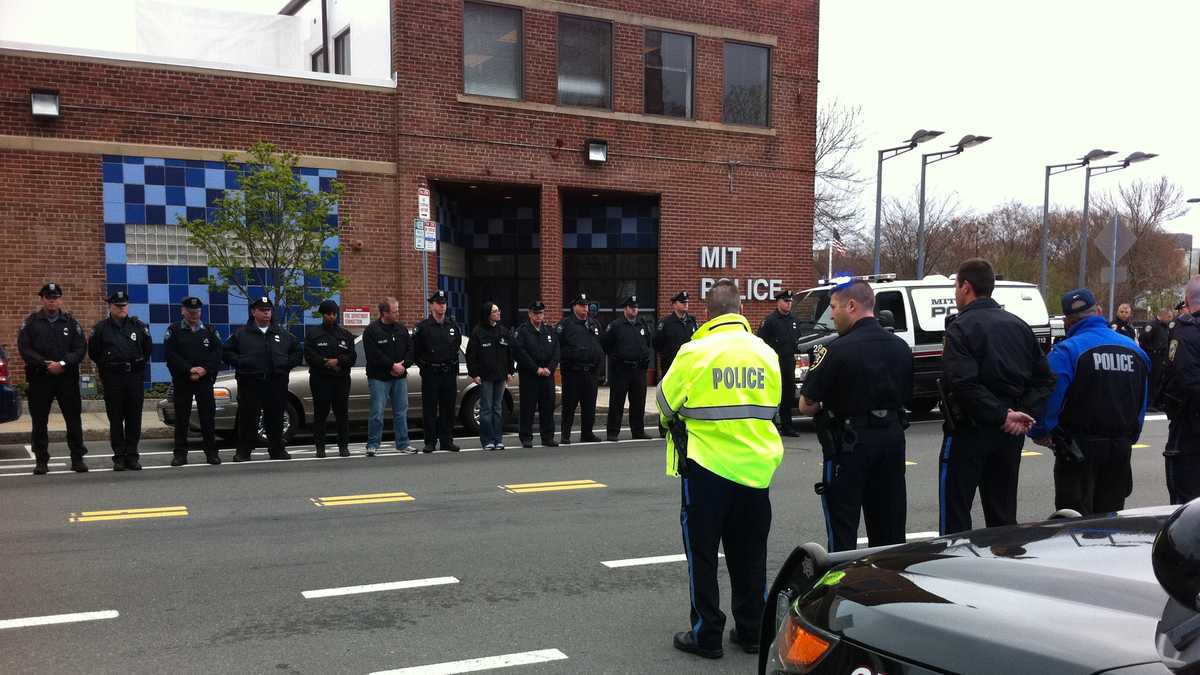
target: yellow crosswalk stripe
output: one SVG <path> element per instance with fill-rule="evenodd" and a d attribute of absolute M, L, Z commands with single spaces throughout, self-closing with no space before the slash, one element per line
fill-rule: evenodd
<path fill-rule="evenodd" d="M 499 488 L 511 494 L 518 494 L 585 489 L 603 488 L 608 486 L 592 480 L 567 480 L 536 483 L 530 483 L 499 485 Z"/>
<path fill-rule="evenodd" d="M 95 511 L 72 512 L 69 516 L 68 522 L 75 523 L 100 522 L 122 520 L 136 520 L 141 519 L 189 516 L 187 506 L 171 506 L 169 507 L 137 508 L 133 509 L 115 509 Z"/>
<path fill-rule="evenodd" d="M 368 504 L 390 503 L 415 501 L 414 497 L 405 492 L 388 492 L 384 493 L 374 493 L 354 495 L 345 495 L 325 497 L 315 497 L 309 499 L 313 504 L 320 507 Z"/>

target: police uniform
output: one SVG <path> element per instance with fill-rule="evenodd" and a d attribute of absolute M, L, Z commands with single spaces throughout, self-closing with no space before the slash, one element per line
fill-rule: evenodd
<path fill-rule="evenodd" d="M 644 430 L 646 383 L 646 374 L 652 358 L 651 337 L 646 325 L 640 318 L 628 319 L 623 314 L 608 324 L 601 340 L 602 346 L 609 357 L 609 379 L 610 397 L 607 418 L 607 440 L 616 442 L 620 430 L 626 396 L 629 400 L 629 421 L 633 439 L 649 439 Z M 623 300 L 622 308 L 638 306 L 637 295 L 632 295 Z"/>
<path fill-rule="evenodd" d="M 1159 402 L 1161 408 L 1167 413 L 1169 420 L 1168 438 L 1165 451 L 1166 482 L 1171 504 L 1184 504 L 1200 496 L 1200 312 L 1179 315 L 1171 331 Z"/>
<path fill-rule="evenodd" d="M 341 456 L 349 456 L 349 434 L 348 401 L 351 384 L 351 369 L 357 361 L 353 335 L 338 323 L 326 324 L 323 319 L 322 324 L 309 327 L 304 344 L 304 356 L 309 368 L 310 391 L 313 398 L 313 417 L 312 426 L 317 457 L 325 457 L 326 424 L 331 408 L 335 418 L 338 448 Z M 332 313 L 336 315 L 340 310 L 336 302 L 326 299 L 320 305 L 318 311 L 321 315 Z M 328 362 L 329 358 L 336 360 L 336 365 L 331 367 Z"/>
<path fill-rule="evenodd" d="M 1127 338 L 1136 342 L 1138 338 L 1136 329 L 1127 321 L 1118 318 L 1108 325 L 1112 330 Z"/>
<path fill-rule="evenodd" d="M 660 373 L 666 373 L 680 347 L 691 340 L 698 327 L 698 322 L 694 316 L 685 312 L 682 318 L 674 312 L 659 322 L 652 341 L 652 345 L 659 357 Z M 672 302 L 680 302 L 687 303 L 689 300 L 687 292 L 681 292 L 672 298 Z"/>
<path fill-rule="evenodd" d="M 151 354 L 151 338 L 148 328 L 137 317 L 129 316 L 119 320 L 110 315 L 94 325 L 88 343 L 88 354 L 97 367 L 103 389 L 106 412 L 110 426 L 110 442 L 113 453 L 113 467 L 115 471 L 140 470 L 138 447 L 140 436 L 146 371 Z M 116 291 L 107 298 L 109 305 L 128 306 L 128 297 L 124 291 Z"/>
<path fill-rule="evenodd" d="M 979 297 L 946 322 L 940 386 L 947 394 L 941 408 L 947 413 L 939 469 L 940 519 L 939 530 L 942 535 L 971 530 L 971 506 L 978 489 L 987 527 L 1015 524 L 1018 475 L 1024 437 L 1008 434 L 1003 429 L 1009 408 L 1036 416 L 1053 389 L 1055 383 L 1042 349 L 1028 324 L 989 297 Z"/>
<path fill-rule="evenodd" d="M 1044 443 L 1049 442 L 1054 451 L 1055 509 L 1074 509 L 1084 515 L 1109 513 L 1124 509 L 1125 500 L 1132 491 L 1131 450 L 1141 433 L 1147 400 L 1150 359 L 1133 341 L 1111 330 L 1102 316 L 1094 315 L 1080 320 L 1067 328 L 1067 337 L 1055 344 L 1048 357 L 1050 367 L 1056 378 L 1054 390 L 1028 436 Z M 1063 315 L 1070 315 L 1089 310 L 1096 305 L 1095 296 L 1087 289 L 1076 289 L 1062 297 Z"/>
<path fill-rule="evenodd" d="M 599 442 L 600 438 L 594 434 L 594 420 L 598 385 L 596 371 L 603 365 L 604 353 L 600 340 L 601 330 L 599 325 L 593 318 L 578 319 L 573 312 L 558 323 L 556 330 L 560 344 L 563 394 L 563 403 L 560 443 L 569 444 L 577 404 L 581 410 L 581 442 Z M 586 293 L 581 293 L 572 301 L 572 306 L 587 306 L 589 300 Z"/>
<path fill-rule="evenodd" d="M 666 452 L 666 475 L 681 477 L 681 525 L 691 590 L 690 630 L 675 635 L 674 647 L 711 658 L 721 656 L 725 615 L 720 609 L 718 581 L 718 545 L 723 544 L 732 587 L 733 641 L 749 651 L 757 645 L 766 587 L 766 546 L 772 520 L 768 487 L 783 455 L 782 441 L 773 423 L 782 391 L 777 356 L 763 341 L 753 335 L 749 322 L 739 314 L 720 314 L 699 328 L 693 339 L 679 350 L 673 365 L 659 384 L 656 403 L 663 423 L 670 429 Z"/>
<path fill-rule="evenodd" d="M 1148 403 L 1148 407 L 1155 408 L 1158 395 L 1161 388 L 1163 368 L 1166 359 L 1169 343 L 1169 336 L 1173 322 L 1164 322 L 1157 319 L 1144 326 L 1138 339 L 1139 345 L 1151 359 L 1151 368 Z"/>
<path fill-rule="evenodd" d="M 259 420 L 261 416 L 267 437 L 269 456 L 273 459 L 291 459 L 284 447 L 282 431 L 288 393 L 289 372 L 302 363 L 303 355 L 300 344 L 289 331 L 272 322 L 262 330 L 252 316 L 247 323 L 235 330 L 224 345 L 223 353 L 225 361 L 236 369 L 237 393 L 237 445 L 234 462 L 248 461 L 259 440 Z M 251 309 L 274 306 L 268 297 L 260 297 L 251 304 Z"/>
<path fill-rule="evenodd" d="M 437 449 L 440 440 L 443 450 L 458 451 L 459 447 L 454 444 L 452 436 L 455 414 L 459 352 L 462 339 L 461 330 L 447 314 L 439 324 L 431 315 L 416 325 L 413 336 L 413 360 L 420 368 L 422 391 L 424 452 L 432 452 Z M 428 299 L 429 303 L 446 304 L 446 294 L 439 290 Z"/>
<path fill-rule="evenodd" d="M 200 321 L 193 327 L 185 318 L 167 327 L 164 339 L 164 356 L 171 374 L 175 416 L 174 453 L 172 465 L 179 466 L 187 463 L 188 443 L 192 403 L 195 399 L 206 459 L 209 464 L 217 465 L 221 463 L 215 436 L 215 405 L 213 386 L 222 364 L 222 342 L 216 330 Z M 203 309 L 203 303 L 198 297 L 187 297 L 180 303 L 184 309 L 196 311 Z M 204 368 L 204 375 L 192 378 L 192 368 Z"/>
<path fill-rule="evenodd" d="M 793 412 L 796 406 L 795 383 L 795 354 L 800 332 L 799 323 L 789 314 L 783 314 L 778 309 L 766 317 L 759 328 L 758 334 L 777 354 L 783 386 L 779 410 L 779 420 L 781 433 L 786 436 L 798 436 L 793 426 Z M 793 298 L 791 291 L 784 291 L 776 295 L 776 300 Z"/>
<path fill-rule="evenodd" d="M 557 332 L 544 322 L 536 329 L 528 319 L 514 331 L 513 348 L 519 375 L 519 437 L 524 447 L 532 447 L 534 412 L 538 412 L 538 423 L 542 445 L 555 448 L 558 444 L 554 439 L 554 410 L 555 396 L 554 373 L 558 367 L 560 358 L 560 347 Z M 545 310 L 545 304 L 539 300 L 529 306 L 530 311 L 540 312 Z M 546 368 L 550 373 L 545 376 L 537 375 L 540 368 Z"/>
<path fill-rule="evenodd" d="M 43 309 L 26 316 L 18 335 L 18 350 L 25 363 L 28 404 L 32 425 L 31 446 L 36 461 L 35 474 L 46 474 L 49 459 L 48 422 L 52 402 L 57 401 L 65 422 L 68 445 L 72 463 L 72 470 L 85 473 L 88 468 L 82 457 L 88 452 L 83 440 L 81 416 L 81 398 L 79 388 L 79 367 L 86 353 L 83 329 L 71 314 L 61 311 L 52 316 Z M 61 286 L 52 282 L 44 285 L 39 292 L 40 297 L 60 297 L 64 294 Z M 53 374 L 48 368 L 48 362 L 56 362 L 63 370 L 58 374 Z"/>
<path fill-rule="evenodd" d="M 826 517 L 829 551 L 855 550 L 861 509 L 871 547 L 904 543 L 906 530 L 905 435 L 906 422 L 903 409 L 912 395 L 913 352 L 904 340 L 887 331 L 874 316 L 860 318 L 844 335 L 814 350 L 814 360 L 800 392 L 809 403 L 821 402 L 823 409 L 819 415 L 820 439 L 824 456 L 823 481 L 817 485 Z"/>

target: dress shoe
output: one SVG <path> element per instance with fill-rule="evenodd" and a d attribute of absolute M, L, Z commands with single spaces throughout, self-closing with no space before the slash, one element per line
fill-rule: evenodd
<path fill-rule="evenodd" d="M 236 463 L 243 462 L 251 461 L 251 456 L 247 454 L 248 455 L 243 455 L 239 453 L 235 453 L 232 461 Z"/>
<path fill-rule="evenodd" d="M 320 458 L 326 458 L 326 450 L 322 447 L 316 449 L 315 453 L 315 457 Z"/>
<path fill-rule="evenodd" d="M 48 464 L 45 462 L 37 462 L 33 471 L 33 475 L 44 475 L 48 473 Z"/>
<path fill-rule="evenodd" d="M 521 447 L 524 448 L 528 449 L 533 448 L 533 444 L 532 440 L 522 440 L 521 443 Z"/>
<path fill-rule="evenodd" d="M 434 444 L 425 444 L 422 450 L 423 453 L 431 453 L 437 451 L 437 446 Z"/>
<path fill-rule="evenodd" d="M 731 643 L 741 648 L 745 653 L 752 654 L 757 654 L 759 651 L 759 645 L 757 641 L 742 641 L 736 628 L 730 630 L 729 637 Z"/>
<path fill-rule="evenodd" d="M 799 437 L 801 434 L 794 429 L 784 429 L 780 431 L 781 436 L 788 437 Z"/>
<path fill-rule="evenodd" d="M 350 450 L 346 447 L 339 447 L 338 453 L 340 457 L 347 457 L 351 456 Z M 415 448 L 410 448 L 411 452 L 416 452 Z"/>
<path fill-rule="evenodd" d="M 560 445 L 571 445 L 572 443 L 571 439 L 569 435 L 564 434 L 559 442 Z"/>
<path fill-rule="evenodd" d="M 122 472 L 126 470 L 126 467 L 123 461 L 115 460 L 113 463 L 113 472 Z"/>
<path fill-rule="evenodd" d="M 650 435 L 643 432 L 644 433 L 633 434 L 632 438 L 636 440 L 651 440 L 652 438 Z"/>
<path fill-rule="evenodd" d="M 142 470 L 142 466 L 138 460 L 133 460 L 131 461 L 126 461 L 125 464 L 126 469 L 133 471 L 138 471 Z M 86 471 L 86 465 L 83 470 Z"/>
<path fill-rule="evenodd" d="M 170 464 L 172 467 L 176 467 L 186 465 L 188 462 L 187 456 L 175 455 Z"/>
<path fill-rule="evenodd" d="M 448 443 L 450 444 L 445 445 L 444 450 L 451 452 L 459 452 L 461 448 L 453 443 Z"/>
<path fill-rule="evenodd" d="M 90 471 L 87 465 L 82 459 L 73 459 L 71 463 L 71 470 L 75 472 L 82 473 Z"/>
<path fill-rule="evenodd" d="M 698 655 L 705 658 L 714 659 L 723 657 L 723 649 L 719 648 L 713 649 L 706 649 L 701 647 L 696 643 L 694 635 L 691 631 L 683 631 L 675 634 L 673 641 L 673 646 L 682 651 Z"/>
<path fill-rule="evenodd" d="M 221 465 L 222 461 L 218 453 L 213 453 L 206 456 L 206 460 L 208 464 L 213 465 Z"/>
<path fill-rule="evenodd" d="M 553 439 L 543 440 L 542 445 L 545 447 L 558 447 L 559 443 Z"/>
<path fill-rule="evenodd" d="M 581 442 L 590 443 L 595 443 L 602 442 L 599 436 L 593 433 L 581 436 Z"/>
<path fill-rule="evenodd" d="M 293 458 L 287 451 L 281 451 L 277 454 L 269 456 L 271 459 L 282 460 L 289 460 Z"/>
<path fill-rule="evenodd" d="M 619 436 L 615 435 L 607 435 L 606 437 L 606 441 L 611 443 L 612 442 L 616 442 L 619 440 Z"/>

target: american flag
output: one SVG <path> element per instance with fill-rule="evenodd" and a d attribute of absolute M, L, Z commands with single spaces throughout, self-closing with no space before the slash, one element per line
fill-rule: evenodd
<path fill-rule="evenodd" d="M 843 255 L 848 253 L 848 248 L 840 241 L 836 239 L 831 239 L 829 242 L 829 246 L 834 250 Z"/>

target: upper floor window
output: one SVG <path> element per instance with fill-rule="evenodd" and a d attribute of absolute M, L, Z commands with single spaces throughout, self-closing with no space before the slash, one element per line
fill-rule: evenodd
<path fill-rule="evenodd" d="M 324 48 L 321 48 L 311 54 L 311 68 L 312 72 L 326 72 L 326 52 Z"/>
<path fill-rule="evenodd" d="M 691 36 L 648 29 L 645 33 L 644 89 L 644 109 L 646 113 L 686 118 L 693 118 L 693 40 Z"/>
<path fill-rule="evenodd" d="M 522 98 L 522 14 L 520 9 L 469 2 L 464 4 L 463 45 L 464 91 L 469 94 L 517 99 Z"/>
<path fill-rule="evenodd" d="M 612 25 L 606 22 L 560 15 L 558 23 L 558 95 L 560 104 L 594 107 L 611 109 Z"/>
<path fill-rule="evenodd" d="M 725 66 L 724 121 L 728 123 L 769 126 L 770 79 L 770 52 L 767 47 L 730 42 L 725 44 Z"/>
<path fill-rule="evenodd" d="M 334 69 L 336 74 L 345 75 L 351 75 L 350 62 L 351 58 L 350 39 L 350 29 L 348 28 L 334 38 Z"/>

